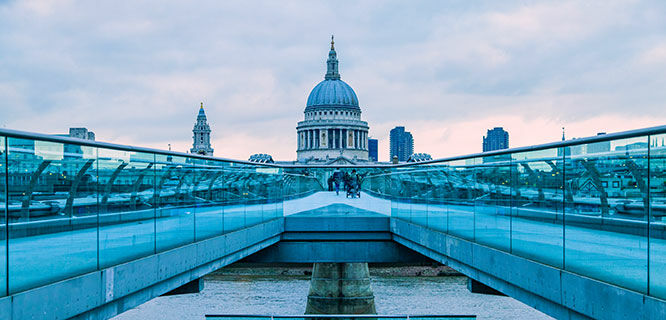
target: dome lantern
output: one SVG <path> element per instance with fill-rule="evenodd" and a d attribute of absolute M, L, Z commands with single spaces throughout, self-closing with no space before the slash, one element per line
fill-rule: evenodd
<path fill-rule="evenodd" d="M 353 109 L 353 111 L 360 111 L 358 99 L 353 89 L 346 83 L 340 79 L 340 75 L 338 69 L 339 64 L 334 45 L 334 38 L 332 35 L 331 40 L 331 47 L 327 61 L 327 71 L 325 75 L 325 79 L 315 86 L 312 90 L 307 100 L 306 108 L 305 112 L 313 111 L 316 109 L 333 107 L 338 108 Z"/>
<path fill-rule="evenodd" d="M 329 56 L 327 62 L 327 72 L 325 76 L 325 80 L 338 80 L 340 79 L 340 75 L 338 71 L 338 64 L 337 55 L 334 46 L 334 37 L 332 34 L 331 39 L 331 48 L 329 52 Z"/>

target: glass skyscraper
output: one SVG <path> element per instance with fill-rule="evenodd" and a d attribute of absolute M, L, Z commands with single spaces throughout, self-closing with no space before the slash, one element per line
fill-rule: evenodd
<path fill-rule="evenodd" d="M 378 160 L 378 141 L 379 140 L 370 138 L 368 141 L 369 157 L 369 161 L 373 161 L 377 162 Z"/>
<path fill-rule="evenodd" d="M 508 132 L 501 127 L 495 127 L 495 128 L 487 130 L 487 135 L 483 139 L 483 152 L 496 150 L 507 149 L 509 148 L 509 136 Z"/>
<path fill-rule="evenodd" d="M 390 131 L 390 156 L 391 160 L 396 156 L 398 157 L 398 161 L 406 162 L 413 153 L 414 147 L 413 135 L 409 132 L 407 132 L 403 126 L 398 126 Z"/>

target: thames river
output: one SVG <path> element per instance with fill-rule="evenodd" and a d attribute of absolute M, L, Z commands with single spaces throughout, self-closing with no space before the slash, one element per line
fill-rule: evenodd
<path fill-rule="evenodd" d="M 204 314 L 251 314 L 296 315 L 304 313 L 309 286 L 309 275 L 258 275 L 236 274 L 213 274 L 205 277 L 205 288 L 201 293 L 157 298 L 113 318 L 119 320 L 204 319 Z M 375 273 L 372 277 L 372 282 L 378 314 L 454 314 L 477 315 L 478 319 L 553 319 L 546 315 L 509 297 L 475 294 L 469 292 L 466 287 L 466 278 L 461 276 L 395 276 Z"/>

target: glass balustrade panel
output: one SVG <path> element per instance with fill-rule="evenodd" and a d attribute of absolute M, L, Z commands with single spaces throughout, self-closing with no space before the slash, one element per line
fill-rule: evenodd
<path fill-rule="evenodd" d="M 100 268 L 104 268 L 155 253 L 155 175 L 154 154 L 99 148 L 98 153 L 98 163 L 97 167 L 99 200 L 99 252 Z"/>
<path fill-rule="evenodd" d="M 196 182 L 195 166 L 190 158 L 178 156 L 155 154 L 155 171 L 156 179 L 155 192 L 156 226 L 156 251 L 160 252 L 194 242 L 195 228 L 195 200 L 193 196 L 193 187 Z"/>
<path fill-rule="evenodd" d="M 564 158 L 561 149 L 554 148 L 544 150 L 516 153 L 512 154 L 510 183 L 512 188 L 511 209 L 511 249 L 514 254 L 560 268 L 563 266 L 564 242 L 563 209 Z"/>
<path fill-rule="evenodd" d="M 586 276 L 640 292 L 647 293 L 647 219 L 648 195 L 647 191 L 648 163 L 648 137 L 639 137 L 578 145 L 565 148 L 565 190 L 569 195 L 565 203 L 565 269 Z"/>
<path fill-rule="evenodd" d="M 510 184 L 511 168 L 511 155 L 507 155 L 490 156 L 477 159 L 474 170 L 474 177 L 476 181 L 477 191 L 478 194 L 475 199 L 474 214 L 475 228 L 474 233 L 476 242 L 509 252 L 510 250 L 510 241 L 511 221 L 510 210 L 511 188 Z"/>
<path fill-rule="evenodd" d="M 7 270 L 7 239 L 6 235 L 7 229 L 7 200 L 6 196 L 7 186 L 6 141 L 6 137 L 0 136 L 0 297 L 7 295 L 7 281 L 8 277 Z"/>
<path fill-rule="evenodd" d="M 98 184 L 96 168 L 97 149 L 91 147 L 27 139 L 8 138 L 8 177 L 9 213 L 8 270 L 9 294 L 32 288 L 96 270 L 98 266 L 97 253 L 98 229 Z"/>
<path fill-rule="evenodd" d="M 454 198 L 455 191 L 447 174 L 446 164 L 433 164 L 424 166 L 428 187 L 427 200 L 427 226 L 432 229 L 443 232 L 447 232 L 448 228 L 447 223 L 448 208 L 447 204 Z"/>
<path fill-rule="evenodd" d="M 472 158 L 471 159 L 459 160 L 447 162 L 449 166 L 445 168 L 447 176 L 451 179 L 451 182 L 454 189 L 455 196 L 448 205 L 448 221 L 449 233 L 456 236 L 470 240 L 474 240 L 474 215 L 475 199 L 480 193 L 477 187 L 475 174 L 476 164 L 478 159 Z"/>
<path fill-rule="evenodd" d="M 666 139 L 666 134 L 650 136 L 650 157 L 649 161 L 650 165 L 650 178 L 649 182 L 650 200 L 650 227 L 649 282 L 649 289 L 650 295 L 657 297 L 661 299 L 666 299 L 666 147 L 665 143 Z M 625 211 L 636 211 L 640 212 L 640 205 L 626 205 Z"/>

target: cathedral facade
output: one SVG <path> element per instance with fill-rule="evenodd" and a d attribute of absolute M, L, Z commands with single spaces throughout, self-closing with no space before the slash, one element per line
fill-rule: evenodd
<path fill-rule="evenodd" d="M 190 150 L 190 153 L 197 154 L 212 156 L 214 151 L 211 146 L 210 140 L 210 136 L 211 130 L 203 107 L 203 103 L 201 103 L 196 122 L 193 129 L 193 146 Z"/>
<path fill-rule="evenodd" d="M 353 89 L 346 83 L 340 79 L 337 56 L 332 37 L 327 63 L 327 71 L 323 80 L 312 89 L 308 98 L 304 114 L 304 120 L 299 122 L 297 126 L 298 143 L 297 150 L 297 158 L 299 162 L 324 161 L 342 158 L 353 161 L 357 160 L 368 161 L 368 133 L 369 127 L 367 122 L 361 120 L 361 111 L 357 97 Z"/>

